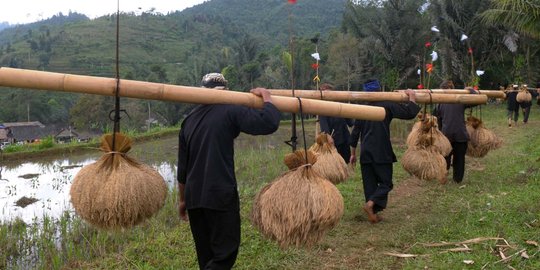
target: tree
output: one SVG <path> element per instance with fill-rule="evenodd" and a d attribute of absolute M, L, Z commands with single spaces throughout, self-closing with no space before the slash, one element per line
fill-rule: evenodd
<path fill-rule="evenodd" d="M 540 4 L 538 1 L 520 0 L 492 0 L 493 8 L 486 10 L 480 15 L 484 22 L 494 25 L 500 25 L 510 27 L 517 32 L 534 38 L 540 38 Z"/>
<path fill-rule="evenodd" d="M 361 47 L 365 48 L 366 52 L 361 60 L 365 73 L 359 79 L 363 81 L 372 78 L 392 78 L 397 73 L 399 77 L 394 88 L 403 83 L 414 74 L 422 57 L 422 47 L 429 29 L 428 18 L 422 8 L 426 1 L 420 0 L 391 0 L 387 1 L 366 0 L 362 1 L 348 1 L 343 21 L 343 29 L 345 33 L 349 33 L 358 39 Z"/>

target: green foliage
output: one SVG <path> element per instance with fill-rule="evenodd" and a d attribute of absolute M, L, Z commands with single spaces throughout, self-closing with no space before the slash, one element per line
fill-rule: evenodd
<path fill-rule="evenodd" d="M 51 148 L 54 146 L 54 140 L 53 136 L 48 136 L 44 138 L 39 142 L 39 143 L 37 147 L 40 150 Z"/>

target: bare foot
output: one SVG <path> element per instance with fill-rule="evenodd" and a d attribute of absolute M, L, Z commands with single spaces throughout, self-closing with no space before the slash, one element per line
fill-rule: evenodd
<path fill-rule="evenodd" d="M 367 213 L 368 217 L 368 220 L 372 223 L 376 223 L 380 221 L 378 216 L 374 213 L 373 209 L 374 203 L 374 202 L 370 200 L 363 206 L 363 210 Z"/>

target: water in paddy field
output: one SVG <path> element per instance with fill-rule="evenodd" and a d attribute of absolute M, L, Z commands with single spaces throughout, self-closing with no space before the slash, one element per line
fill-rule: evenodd
<path fill-rule="evenodd" d="M 59 218 L 64 211 L 74 211 L 70 201 L 69 191 L 74 177 L 83 166 L 93 163 L 103 154 L 98 149 L 71 154 L 62 154 L 34 159 L 11 161 L 0 161 L 0 223 L 6 223 L 12 221 L 17 217 L 28 224 L 38 221 L 44 217 Z M 132 149 L 128 154 L 137 160 L 151 166 L 160 173 L 172 189 L 176 177 L 177 141 L 176 135 L 158 140 L 141 143 L 134 143 Z"/>

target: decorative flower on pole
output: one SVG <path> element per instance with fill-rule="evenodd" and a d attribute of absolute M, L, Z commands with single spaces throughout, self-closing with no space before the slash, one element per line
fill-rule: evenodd
<path fill-rule="evenodd" d="M 428 63 L 427 65 L 426 63 L 426 72 L 429 74 L 431 74 L 433 70 L 434 67 L 432 63 Z"/>
<path fill-rule="evenodd" d="M 288 0 L 288 3 L 291 4 L 296 4 L 296 0 Z"/>

